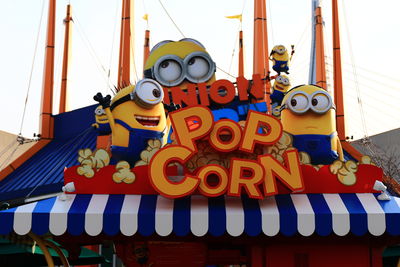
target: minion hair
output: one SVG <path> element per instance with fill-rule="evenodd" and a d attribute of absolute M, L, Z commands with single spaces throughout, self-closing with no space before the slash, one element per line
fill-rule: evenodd
<path fill-rule="evenodd" d="M 303 85 L 299 85 L 294 87 L 287 91 L 284 95 L 285 96 L 291 92 L 292 91 L 302 86 L 306 86 L 306 84 L 301 84 Z M 325 89 L 318 85 L 314 84 L 308 84 L 316 87 L 317 87 L 321 89 L 325 90 Z"/>

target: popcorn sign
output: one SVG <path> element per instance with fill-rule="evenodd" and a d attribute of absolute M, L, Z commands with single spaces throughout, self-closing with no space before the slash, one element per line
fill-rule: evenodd
<path fill-rule="evenodd" d="M 226 168 L 220 165 L 214 164 L 205 165 L 192 173 L 186 173 L 180 182 L 174 182 L 169 179 L 166 173 L 167 167 L 172 163 L 179 163 L 183 165 L 197 153 L 197 140 L 208 140 L 210 146 L 222 154 L 227 154 L 237 150 L 247 153 L 253 153 L 256 145 L 274 145 L 282 135 L 282 126 L 278 120 L 272 116 L 254 111 L 249 111 L 244 129 L 237 123 L 228 119 L 223 119 L 215 122 L 211 110 L 203 106 L 194 106 L 172 112 L 170 116 L 178 145 L 169 145 L 159 150 L 150 161 L 149 172 L 150 181 L 155 190 L 164 196 L 171 198 L 177 198 L 189 195 L 197 191 L 205 196 L 214 197 L 225 194 L 238 197 L 244 192 L 251 198 L 261 199 L 266 196 L 278 194 L 277 179 L 291 191 L 296 192 L 304 190 L 304 186 L 297 149 L 287 150 L 284 155 L 284 163 L 282 164 L 269 154 L 263 154 L 258 156 L 257 160 L 252 160 L 234 157 L 230 159 L 230 167 Z M 211 175 L 218 178 L 217 184 L 211 184 L 208 179 Z M 196 121 L 197 127 L 189 127 L 188 121 Z M 229 138 L 224 138 L 228 132 Z M 261 128 L 266 130 L 260 131 Z"/>

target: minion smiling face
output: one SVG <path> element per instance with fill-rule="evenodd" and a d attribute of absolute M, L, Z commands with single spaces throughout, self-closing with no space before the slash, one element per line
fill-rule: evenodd
<path fill-rule="evenodd" d="M 277 76 L 273 85 L 273 89 L 276 90 L 283 92 L 285 92 L 289 89 L 290 85 L 290 83 L 289 78 L 285 75 L 279 75 L 278 78 Z"/>
<path fill-rule="evenodd" d="M 287 51 L 285 47 L 286 46 L 281 45 L 277 45 L 273 47 L 273 50 L 276 54 L 277 52 L 280 56 L 281 55 L 285 54 L 285 51 L 287 54 Z"/>
<path fill-rule="evenodd" d="M 285 131 L 294 135 L 307 134 L 312 134 L 329 135 L 336 131 L 335 116 L 335 107 L 329 94 L 321 88 L 313 85 L 303 85 L 290 90 L 283 100 L 281 119 L 282 124 Z"/>
<path fill-rule="evenodd" d="M 203 45 L 194 39 L 186 38 L 177 42 L 169 41 L 163 41 L 154 46 L 150 53 L 145 65 L 144 76 L 155 80 L 165 87 L 169 87 L 178 86 L 182 88 L 186 88 L 188 83 L 205 83 L 209 84 L 215 81 L 215 76 L 216 66 L 210 56 L 206 51 Z"/>

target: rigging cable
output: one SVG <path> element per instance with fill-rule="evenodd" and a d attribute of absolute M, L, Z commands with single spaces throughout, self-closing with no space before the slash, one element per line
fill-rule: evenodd
<path fill-rule="evenodd" d="M 179 28 L 168 12 L 162 3 L 161 0 L 158 0 L 158 1 L 165 12 L 169 18 L 176 28 L 185 39 L 186 37 L 183 33 Z"/>
<path fill-rule="evenodd" d="M 27 91 L 24 106 L 23 113 L 22 117 L 19 131 L 19 135 L 21 135 L 26 112 L 27 103 L 28 101 L 31 84 L 33 73 L 34 66 L 37 52 L 38 44 L 40 33 L 42 22 L 44 10 L 44 5 L 45 1 L 42 1 L 42 7 L 39 24 L 38 30 L 36 38 L 34 53 L 29 78 Z"/>
<path fill-rule="evenodd" d="M 116 5 L 115 12 L 114 24 L 113 31 L 110 55 L 109 61 L 109 65 L 107 75 L 107 83 L 109 88 L 108 88 L 115 96 L 116 92 L 112 87 L 110 81 L 111 77 L 111 68 L 113 56 L 114 47 L 117 24 L 118 12 L 119 11 L 118 6 L 120 5 Z"/>

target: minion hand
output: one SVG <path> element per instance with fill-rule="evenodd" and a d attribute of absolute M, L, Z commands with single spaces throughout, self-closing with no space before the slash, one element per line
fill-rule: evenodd
<path fill-rule="evenodd" d="M 110 95 L 106 95 L 104 98 L 103 96 L 100 92 L 98 93 L 92 98 L 96 101 L 104 108 L 102 109 L 105 109 L 109 107 L 110 107 L 111 97 Z"/>
<path fill-rule="evenodd" d="M 182 107 L 178 104 L 176 104 L 172 102 L 173 103 L 171 103 L 168 105 L 164 103 L 164 109 L 168 111 L 169 112 L 175 111 L 181 108 Z"/>

